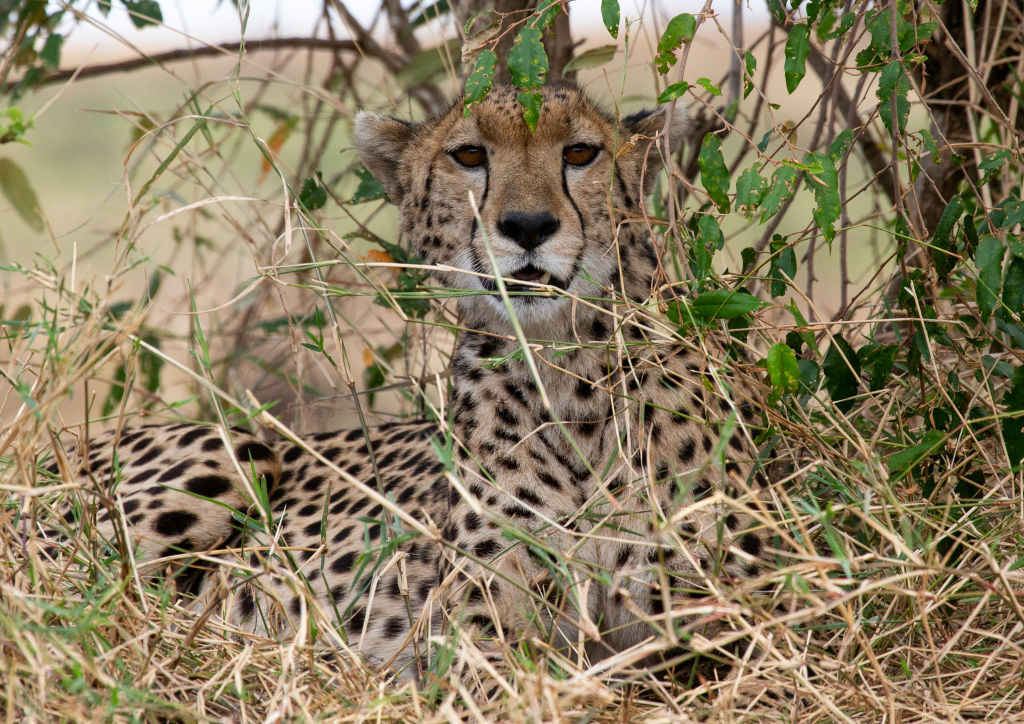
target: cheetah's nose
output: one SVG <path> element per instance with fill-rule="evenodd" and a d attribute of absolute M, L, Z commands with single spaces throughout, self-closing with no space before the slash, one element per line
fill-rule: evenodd
<path fill-rule="evenodd" d="M 529 251 L 539 246 L 558 230 L 560 224 L 558 218 L 547 212 L 533 213 L 514 211 L 502 216 L 497 225 L 498 231 L 513 241 L 525 250 Z"/>

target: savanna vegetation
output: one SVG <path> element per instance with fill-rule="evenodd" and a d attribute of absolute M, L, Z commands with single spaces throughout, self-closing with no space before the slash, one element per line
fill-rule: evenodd
<path fill-rule="evenodd" d="M 111 30 L 117 57 L 69 61 L 65 45 L 86 26 L 104 28 L 126 12 L 142 37 L 165 25 L 163 0 L 0 2 L 0 568 L 0 713 L 8 720 L 277 720 L 900 721 L 1009 720 L 1024 716 L 1024 158 L 1024 7 L 1010 0 L 813 0 L 628 6 L 616 0 L 383 1 L 372 13 L 340 0 L 323 0 L 306 34 L 253 36 L 246 25 L 255 4 L 235 2 L 241 41 L 222 44 L 201 30 L 215 3 L 187 4 L 191 35 L 178 31 L 176 48 L 152 52 Z M 692 652 L 723 666 L 693 666 L 682 680 L 564 655 L 534 638 L 508 642 L 498 670 L 458 631 L 442 642 L 426 676 L 409 682 L 366 667 L 355 653 L 327 657 L 314 626 L 293 640 L 241 637 L 190 610 L 169 581 L 138 576 L 127 540 L 101 540 L 90 524 L 89 507 L 119 510 L 116 496 L 41 471 L 79 437 L 118 426 L 184 420 L 265 430 L 271 418 L 297 435 L 423 415 L 439 419 L 438 454 L 451 447 L 442 425 L 446 362 L 460 323 L 451 300 L 396 235 L 395 210 L 350 148 L 351 117 L 363 107 L 417 119 L 442 110 L 465 86 L 468 114 L 496 80 L 518 85 L 524 118 L 533 123 L 544 83 L 575 81 L 617 114 L 668 102 L 692 117 L 689 142 L 669 153 L 646 218 L 662 256 L 667 293 L 650 304 L 684 339 L 725 328 L 765 394 L 758 443 L 774 477 L 771 530 L 802 555 L 781 559 L 757 596 L 723 602 L 712 614 L 729 621 L 722 640 L 689 640 Z M 89 142 L 66 138 L 49 121 L 67 108 L 80 109 L 71 124 L 100 124 Z M 67 555 L 56 565 L 33 544 L 56 530 Z M 84 212 L 59 176 L 77 173 L 82 193 L 103 189 Z M 366 550 L 369 566 L 385 566 L 390 553 L 384 544 Z M 500 682 L 493 697 L 478 696 L 477 679 Z M 282 556 L 273 575 L 295 576 Z M 72 172 L 75 156 L 97 161 Z"/>

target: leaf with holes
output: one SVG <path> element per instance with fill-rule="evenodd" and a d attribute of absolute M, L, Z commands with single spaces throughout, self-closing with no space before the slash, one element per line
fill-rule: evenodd
<path fill-rule="evenodd" d="M 354 204 L 374 200 L 387 198 L 386 192 L 383 186 L 372 174 L 367 168 L 361 166 L 354 171 L 359 182 L 355 192 L 349 203 Z"/>
<path fill-rule="evenodd" d="M 465 83 L 464 108 L 464 116 L 469 116 L 472 111 L 472 106 L 483 100 L 492 87 L 497 59 L 497 55 L 492 50 L 482 50 L 479 55 L 473 70 Z"/>
<path fill-rule="evenodd" d="M 807 172 L 808 176 L 808 183 L 814 194 L 817 205 L 811 214 L 827 242 L 831 243 L 835 235 L 834 222 L 839 219 L 841 208 L 838 186 L 838 174 L 833 161 L 829 156 L 817 152 L 809 155 L 808 160 L 820 165 L 821 169 L 820 173 Z"/>
<path fill-rule="evenodd" d="M 517 100 L 524 107 L 523 116 L 531 132 L 536 130 L 537 123 L 542 105 L 542 94 L 535 92 L 529 93 L 523 92 L 517 95 Z"/>
<path fill-rule="evenodd" d="M 785 57 L 784 72 L 787 89 L 790 94 L 795 90 L 806 73 L 806 58 L 809 51 L 809 27 L 805 24 L 797 24 L 791 28 L 785 48 Z"/>
<path fill-rule="evenodd" d="M 659 73 L 663 75 L 668 72 L 677 60 L 675 52 L 680 46 L 691 41 L 696 33 L 696 21 L 693 15 L 684 13 L 676 16 L 670 21 L 658 43 L 655 63 Z"/>
<path fill-rule="evenodd" d="M 618 0 L 601 0 L 601 12 L 602 20 L 611 37 L 617 38 L 618 34 L 620 19 L 620 8 Z"/>
<path fill-rule="evenodd" d="M 698 157 L 698 165 L 701 175 L 701 181 L 709 196 L 722 213 L 727 213 L 730 208 L 728 193 L 730 182 L 728 169 L 725 163 L 721 150 L 721 139 L 713 134 L 707 134 L 704 138 Z"/>
<path fill-rule="evenodd" d="M 721 96 L 722 92 L 720 86 L 713 84 L 707 77 L 703 77 L 695 81 L 713 96 Z"/>
<path fill-rule="evenodd" d="M 743 98 L 747 98 L 754 88 L 753 80 L 756 67 L 756 60 L 754 55 L 749 50 L 745 54 L 744 62 L 745 66 Z"/>
<path fill-rule="evenodd" d="M 778 212 L 782 206 L 795 192 L 798 171 L 788 166 L 781 166 L 773 174 L 768 186 L 768 190 L 761 204 L 762 213 L 760 223 L 764 223 Z"/>
<path fill-rule="evenodd" d="M 794 394 L 799 390 L 800 382 L 800 371 L 796 357 L 792 349 L 784 343 L 776 343 L 769 349 L 765 362 L 769 374 L 772 390 L 769 400 L 776 403 L 785 393 Z"/>
<path fill-rule="evenodd" d="M 307 177 L 304 182 L 299 195 L 299 201 L 306 209 L 311 211 L 319 209 L 324 206 L 327 200 L 327 191 L 323 185 L 321 172 L 317 171 L 315 177 Z"/>
<path fill-rule="evenodd" d="M 692 301 L 691 306 L 694 312 L 707 319 L 732 319 L 754 311 L 764 306 L 764 302 L 749 293 L 731 290 L 720 289 L 705 292 Z"/>
<path fill-rule="evenodd" d="M 741 210 L 749 219 L 753 214 L 754 210 L 758 207 L 768 190 L 768 183 L 760 174 L 756 166 L 743 170 L 737 181 L 736 186 L 736 201 L 738 210 Z"/>
<path fill-rule="evenodd" d="M 514 85 L 525 90 L 531 90 L 543 85 L 548 71 L 548 58 L 541 39 L 541 32 L 539 28 L 527 25 L 519 33 L 512 48 L 509 53 L 507 65 L 511 81 Z"/>

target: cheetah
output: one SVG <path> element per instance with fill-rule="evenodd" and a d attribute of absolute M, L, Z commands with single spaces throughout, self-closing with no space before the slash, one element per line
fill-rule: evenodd
<path fill-rule="evenodd" d="M 723 343 L 713 331 L 683 342 L 656 307 L 665 290 L 644 207 L 663 163 L 658 144 L 667 123 L 661 108 L 615 119 L 573 85 L 546 86 L 535 131 L 526 126 L 514 87 L 497 86 L 466 115 L 461 98 L 441 116 L 414 123 L 364 111 L 355 117 L 353 142 L 364 163 L 399 208 L 402 235 L 443 286 L 456 291 L 462 330 L 451 359 L 447 420 L 406 422 L 295 438 L 275 432 L 269 441 L 245 431 L 185 424 L 124 429 L 79 445 L 79 453 L 52 463 L 50 470 L 93 491 L 101 503 L 95 524 L 104 536 L 128 538 L 140 570 L 155 572 L 187 554 L 211 563 L 211 553 L 228 546 L 249 553 L 249 564 L 205 573 L 197 597 L 204 606 L 226 601 L 227 619 L 244 631 L 295 634 L 306 616 L 318 616 L 375 666 L 414 669 L 426 641 L 459 623 L 482 637 L 544 636 L 555 648 L 579 645 L 592 662 L 643 644 L 639 663 L 670 655 L 671 645 L 706 630 L 716 593 L 727 585 L 746 585 L 764 570 L 770 542 L 764 531 L 757 457 L 748 422 L 757 397 L 722 374 Z M 684 113 L 669 128 L 671 148 L 687 139 Z M 266 576 L 275 557 L 297 576 Z M 447 466 L 437 454 L 445 440 L 452 441 Z"/>

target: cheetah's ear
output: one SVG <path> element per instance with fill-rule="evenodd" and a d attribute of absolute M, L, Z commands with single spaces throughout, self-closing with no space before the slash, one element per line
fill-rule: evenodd
<path fill-rule="evenodd" d="M 408 145 L 414 133 L 414 126 L 407 122 L 387 116 L 361 110 L 355 117 L 352 141 L 363 162 L 375 178 L 383 184 L 390 199 L 396 204 L 400 202 L 402 194 L 397 172 L 400 158 Z"/>
<path fill-rule="evenodd" d="M 667 111 L 667 107 L 663 106 L 656 109 L 642 111 L 622 118 L 622 129 L 627 140 L 640 135 L 633 150 L 628 154 L 634 157 L 638 170 L 643 167 L 643 152 L 647 150 L 646 167 L 644 174 L 644 196 L 649 195 L 663 165 L 664 145 L 649 142 L 664 131 Z M 670 150 L 674 153 L 683 147 L 688 138 L 690 131 L 689 113 L 683 103 L 677 103 L 673 111 L 670 129 Z"/>

